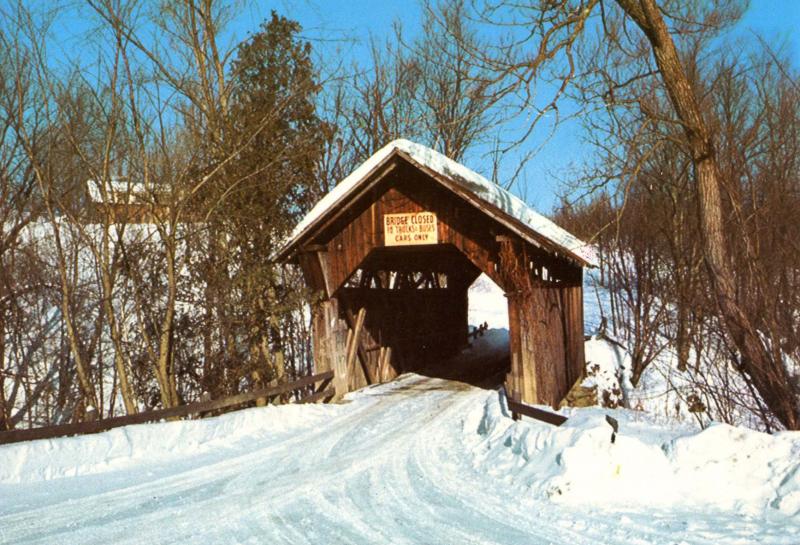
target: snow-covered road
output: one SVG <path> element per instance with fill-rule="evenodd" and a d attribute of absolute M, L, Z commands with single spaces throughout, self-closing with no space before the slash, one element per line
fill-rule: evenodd
<path fill-rule="evenodd" d="M 559 503 L 538 497 L 507 468 L 488 469 L 485 454 L 491 448 L 482 415 L 499 393 L 447 381 L 410 375 L 396 382 L 361 391 L 342 404 L 307 407 L 290 406 L 255 409 L 201 422 L 156 424 L 85 438 L 63 439 L 45 447 L 0 447 L 0 461 L 17 466 L 0 471 L 0 543 L 106 544 L 115 543 L 253 543 L 453 543 L 595 544 L 800 543 L 796 518 L 754 519 L 730 513 L 701 513 L 696 508 L 672 509 L 629 508 L 624 511 Z"/>

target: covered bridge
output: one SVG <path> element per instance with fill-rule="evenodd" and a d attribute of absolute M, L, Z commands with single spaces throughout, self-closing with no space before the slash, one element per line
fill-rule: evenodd
<path fill-rule="evenodd" d="M 591 253 L 585 244 L 527 206 L 524 202 L 472 171 L 429 148 L 404 140 L 396 140 L 377 152 L 323 198 L 297 226 L 277 257 L 300 265 L 309 286 L 322 294 L 313 311 L 312 334 L 316 371 L 335 370 L 337 395 L 374 383 L 385 382 L 406 371 L 425 372 L 426 365 L 447 360 L 467 345 L 467 290 L 482 271 L 504 290 L 508 300 L 510 360 L 505 378 L 507 391 L 518 401 L 556 406 L 581 375 L 584 367 L 582 285 L 583 267 L 592 265 Z"/>

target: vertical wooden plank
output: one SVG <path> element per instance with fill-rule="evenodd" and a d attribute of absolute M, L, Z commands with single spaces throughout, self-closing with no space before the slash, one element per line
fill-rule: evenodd
<path fill-rule="evenodd" d="M 582 282 L 571 288 L 572 296 L 572 313 L 573 319 L 569 333 L 572 340 L 572 360 L 569 364 L 570 376 L 573 384 L 584 374 L 585 368 L 584 326 L 583 315 L 583 291 Z"/>
<path fill-rule="evenodd" d="M 330 279 L 330 270 L 328 256 L 328 252 L 316 252 L 316 258 L 322 274 L 324 293 L 326 298 L 330 298 L 333 294 Z"/>
<path fill-rule="evenodd" d="M 362 331 L 366 314 L 366 309 L 362 307 L 358 310 L 353 328 L 348 330 L 348 341 L 346 353 L 346 365 L 350 378 L 349 386 L 351 390 L 359 388 L 362 381 L 358 380 L 358 370 L 356 369 L 358 348 L 360 344 Z"/>
<path fill-rule="evenodd" d="M 521 377 L 520 392 L 522 401 L 533 404 L 549 403 L 549 378 L 550 354 L 541 343 L 540 325 L 543 318 L 542 314 L 543 306 L 536 295 L 540 295 L 535 291 L 520 297 L 520 311 Z"/>
<path fill-rule="evenodd" d="M 561 292 L 560 283 L 546 286 L 546 302 L 548 315 L 547 330 L 544 334 L 549 343 L 552 355 L 550 371 L 553 377 L 552 386 L 548 401 L 553 408 L 557 409 L 561 401 L 571 387 L 567 380 L 567 339 L 564 321 L 565 307 Z"/>
<path fill-rule="evenodd" d="M 583 340 L 583 321 L 582 286 L 578 284 L 556 284 L 552 289 L 556 290 L 562 307 L 560 311 L 562 317 L 563 361 L 561 365 L 560 379 L 554 383 L 555 390 L 553 395 L 562 398 L 582 375 L 584 371 L 585 364 Z M 550 348 L 558 354 L 557 347 L 553 346 Z"/>
<path fill-rule="evenodd" d="M 370 229 L 369 231 L 371 246 L 376 248 L 379 244 L 378 237 L 377 238 L 378 228 L 377 203 L 374 199 L 370 206 Z"/>
<path fill-rule="evenodd" d="M 379 381 L 384 382 L 391 380 L 397 376 L 397 374 L 394 370 L 391 364 L 392 348 L 390 347 L 382 347 L 380 352 L 379 371 Z"/>
<path fill-rule="evenodd" d="M 387 348 L 383 346 L 379 348 L 377 361 L 376 380 L 379 384 L 385 381 L 384 363 L 385 353 Z"/>
<path fill-rule="evenodd" d="M 346 347 L 347 329 L 346 325 L 339 317 L 339 303 L 336 298 L 332 298 L 328 307 L 328 314 L 327 318 L 330 330 L 329 337 L 329 349 L 330 367 L 335 371 L 334 386 L 339 397 L 348 392 L 348 385 L 349 377 L 348 370 L 346 366 Z"/>
<path fill-rule="evenodd" d="M 317 304 L 312 312 L 312 347 L 315 372 L 325 372 L 331 369 L 328 357 L 328 330 L 326 326 L 326 312 L 325 305 L 331 303 L 324 301 Z"/>
<path fill-rule="evenodd" d="M 524 368 L 526 363 L 530 363 L 525 356 L 522 336 L 522 331 L 524 328 L 524 321 L 522 317 L 521 298 L 518 293 L 507 294 L 508 302 L 509 326 L 509 346 L 511 362 L 511 381 L 510 388 L 512 397 L 517 396 L 522 400 L 525 380 Z"/>

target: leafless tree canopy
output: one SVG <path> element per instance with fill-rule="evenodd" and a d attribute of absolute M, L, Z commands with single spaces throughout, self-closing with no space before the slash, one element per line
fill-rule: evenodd
<path fill-rule="evenodd" d="M 583 75 L 574 84 L 576 96 L 596 105 L 595 114 L 587 116 L 587 129 L 600 153 L 579 187 L 591 197 L 579 209 L 569 206 L 564 211 L 565 221 L 601 243 L 607 282 L 614 295 L 614 324 L 623 328 L 632 352 L 634 379 L 662 349 L 675 350 L 679 369 L 693 371 L 706 407 L 716 407 L 715 417 L 734 421 L 735 405 L 744 406 L 766 428 L 798 428 L 797 329 L 796 272 L 797 188 L 797 75 L 775 53 L 756 44 L 737 55 L 715 48 L 718 31 L 740 16 L 741 6 L 730 1 L 686 6 L 623 1 L 598 5 L 595 32 L 578 45 L 574 58 Z M 666 347 L 654 341 L 658 338 L 669 341 Z"/>
<path fill-rule="evenodd" d="M 0 427 L 51 424 L 173 406 L 206 395 L 226 394 L 307 373 L 310 360 L 303 304 L 307 297 L 294 271 L 274 265 L 270 255 L 296 219 L 317 196 L 312 182 L 327 130 L 314 113 L 317 84 L 308 44 L 299 39 L 299 25 L 274 14 L 244 43 L 224 47 L 221 38 L 229 8 L 211 0 L 151 3 L 90 1 L 78 9 L 94 25 L 80 56 L 56 60 L 48 54 L 49 28 L 59 13 L 16 5 L 3 11 L 0 43 L 3 71 L 0 116 L 4 128 L 2 145 L 0 331 Z"/>
<path fill-rule="evenodd" d="M 223 40 L 232 5 L 215 0 L 88 0 L 51 9 L 43 4 L 10 4 L 0 15 L 0 429 L 67 422 L 177 404 L 283 380 L 309 371 L 306 294 L 295 270 L 272 263 L 273 250 L 303 213 L 359 162 L 396 137 L 418 140 L 459 161 L 468 153 L 488 157 L 490 177 L 510 158 L 522 167 L 564 118 L 579 119 L 594 150 L 568 188 L 559 221 L 597 244 L 602 264 L 600 276 L 613 301 L 608 330 L 630 350 L 634 383 L 657 358 L 670 353 L 693 386 L 691 404 L 711 417 L 773 429 L 800 429 L 800 282 L 799 81 L 790 63 L 755 38 L 732 52 L 725 34 L 746 7 L 737 0 L 561 0 L 528 3 L 451 0 L 423 3 L 421 29 L 396 28 L 387 40 L 371 38 L 371 59 L 321 74 L 298 24 L 275 13 L 240 44 Z M 90 23 L 78 55 L 52 54 L 52 35 L 63 10 Z"/>

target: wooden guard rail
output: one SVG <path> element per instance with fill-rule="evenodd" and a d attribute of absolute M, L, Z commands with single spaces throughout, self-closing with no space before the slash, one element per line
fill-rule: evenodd
<path fill-rule="evenodd" d="M 521 402 L 520 395 L 517 391 L 513 390 L 509 387 L 510 380 L 508 375 L 504 387 L 508 407 L 514 420 L 519 420 L 521 416 L 526 416 L 557 426 L 561 425 L 569 419 L 562 415 L 527 405 Z"/>
<path fill-rule="evenodd" d="M 335 393 L 334 389 L 328 387 L 335 376 L 333 370 L 305 377 L 289 383 L 214 400 L 197 402 L 172 408 L 151 411 L 130 415 L 114 417 L 96 421 L 0 432 L 0 445 L 5 444 L 40 439 L 47 439 L 72 435 L 96 433 L 127 425 L 158 421 L 167 418 L 184 417 L 189 415 L 230 408 L 260 399 L 267 399 L 294 392 L 318 383 L 311 393 L 299 399 L 296 403 L 308 403 L 331 399 Z"/>
<path fill-rule="evenodd" d="M 488 322 L 483 322 L 485 323 L 478 325 L 480 326 L 471 331 L 467 335 L 469 339 L 476 339 L 481 336 L 483 336 L 486 331 L 488 331 Z"/>
<path fill-rule="evenodd" d="M 508 397 L 507 401 L 509 409 L 512 413 L 512 417 L 516 420 L 519 419 L 519 415 L 523 415 L 551 424 L 558 427 L 569 419 L 562 415 L 553 412 L 547 411 L 523 404 Z"/>

